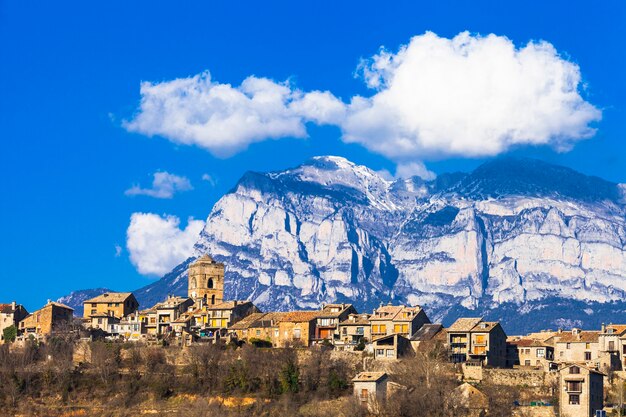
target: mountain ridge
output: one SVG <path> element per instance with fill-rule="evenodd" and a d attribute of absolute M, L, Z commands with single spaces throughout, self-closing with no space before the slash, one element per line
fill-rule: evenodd
<path fill-rule="evenodd" d="M 389 180 L 374 171 L 337 156 L 314 157 L 297 167 L 268 173 L 248 172 L 214 206 L 189 258 L 160 280 L 137 291 L 137 297 L 144 307 L 170 293 L 185 294 L 186 264 L 205 252 L 226 263 L 226 297 L 250 299 L 264 309 L 316 308 L 321 302 L 349 301 L 365 312 L 387 301 L 424 305 L 433 319 L 449 321 L 462 309 L 483 314 L 505 314 L 501 319 L 515 329 L 525 325 L 511 311 L 541 312 L 542 300 L 552 298 L 557 303 L 597 303 L 592 314 L 577 320 L 591 323 L 609 304 L 613 310 L 626 293 L 626 212 L 624 186 L 538 160 L 503 158 L 487 162 L 470 173 L 443 174 L 429 182 L 417 177 Z"/>

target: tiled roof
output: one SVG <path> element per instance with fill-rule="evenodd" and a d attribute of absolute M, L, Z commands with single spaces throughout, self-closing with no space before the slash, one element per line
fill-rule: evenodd
<path fill-rule="evenodd" d="M 100 295 L 90 299 L 84 301 L 84 303 L 108 303 L 112 302 L 117 303 L 125 302 L 132 294 L 131 292 L 111 292 L 107 293 L 104 293 Z"/>
<path fill-rule="evenodd" d="M 558 332 L 552 331 L 541 331 L 539 332 L 535 332 L 527 334 L 524 338 L 533 339 L 538 340 L 545 341 L 556 335 L 558 335 Z"/>
<path fill-rule="evenodd" d="M 268 313 L 254 313 L 245 317 L 236 323 L 230 326 L 230 329 L 234 330 L 245 329 L 252 327 L 252 324 L 259 319 L 266 315 Z"/>
<path fill-rule="evenodd" d="M 317 312 L 317 317 L 323 317 L 327 318 L 334 317 L 338 317 L 344 311 L 352 306 L 351 304 L 328 304 L 323 306 L 321 310 Z M 333 312 L 332 309 L 337 309 L 338 307 L 339 311 Z"/>
<path fill-rule="evenodd" d="M 472 330 L 476 325 L 482 321 L 482 318 L 459 318 L 448 328 L 448 332 L 468 332 Z"/>
<path fill-rule="evenodd" d="M 371 320 L 411 320 L 423 309 L 419 306 L 409 307 L 401 305 L 402 306 L 385 305 L 387 306 L 382 306 L 376 309 L 370 319 Z M 414 314 L 410 317 L 406 318 L 398 316 L 403 312 L 410 312 Z"/>
<path fill-rule="evenodd" d="M 387 376 L 388 375 L 384 372 L 361 372 L 355 376 L 352 380 L 354 382 L 368 382 L 377 381 Z"/>
<path fill-rule="evenodd" d="M 307 322 L 316 319 L 318 315 L 318 311 L 293 311 L 289 312 L 285 312 L 280 319 L 281 322 Z"/>
<path fill-rule="evenodd" d="M 581 331 L 577 334 L 570 332 L 563 332 L 557 336 L 557 343 L 597 343 L 599 339 L 599 331 Z"/>
<path fill-rule="evenodd" d="M 271 312 L 267 313 L 254 313 L 244 318 L 231 326 L 229 329 L 234 330 L 241 330 L 251 328 L 260 328 L 271 327 L 275 326 L 282 318 L 285 313 L 281 312 Z"/>
<path fill-rule="evenodd" d="M 234 308 L 239 305 L 244 305 L 242 304 L 251 303 L 248 301 L 224 301 L 214 304 L 207 304 L 206 308 L 208 309 L 206 310 L 229 310 Z"/>
<path fill-rule="evenodd" d="M 190 299 L 186 297 L 182 297 L 176 296 L 175 297 L 171 297 L 164 301 L 155 305 L 153 308 L 159 309 L 160 308 L 164 309 L 169 308 L 174 308 Z"/>
<path fill-rule="evenodd" d="M 433 339 L 444 327 L 440 324 L 425 324 L 411 336 L 410 340 L 415 341 L 428 341 Z"/>
<path fill-rule="evenodd" d="M 606 326 L 606 330 L 611 329 L 613 329 L 614 334 L 620 335 L 624 334 L 625 331 L 626 333 L 626 325 L 614 324 L 610 324 Z M 605 331 L 604 333 L 606 334 L 607 332 Z"/>
<path fill-rule="evenodd" d="M 542 341 L 535 339 L 521 339 L 512 341 L 508 342 L 519 347 L 541 347 L 548 346 L 548 344 L 544 342 L 546 341 Z"/>
<path fill-rule="evenodd" d="M 68 309 L 74 311 L 74 309 L 68 306 L 61 303 L 56 302 L 52 301 L 45 306 L 51 305 L 54 306 L 61 308 Z"/>
<path fill-rule="evenodd" d="M 14 312 L 12 304 L 0 304 L 0 313 L 5 314 L 10 314 Z M 16 307 L 17 309 L 17 306 Z"/>
<path fill-rule="evenodd" d="M 345 326 L 365 325 L 369 325 L 370 323 L 370 315 L 366 313 L 362 313 L 364 314 L 352 314 L 346 319 L 340 322 L 340 325 Z"/>
<path fill-rule="evenodd" d="M 474 331 L 490 331 L 494 328 L 500 323 L 496 322 L 489 322 L 481 321 L 471 330 Z"/>

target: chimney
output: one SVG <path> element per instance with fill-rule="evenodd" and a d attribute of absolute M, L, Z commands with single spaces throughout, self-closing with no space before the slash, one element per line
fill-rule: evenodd
<path fill-rule="evenodd" d="M 602 323 L 601 326 L 601 333 L 605 333 L 606 332 L 606 328 L 605 323 Z"/>
<path fill-rule="evenodd" d="M 11 304 L 12 310 L 13 311 L 17 310 L 16 309 L 16 302 L 14 301 L 13 300 Z"/>
<path fill-rule="evenodd" d="M 238 301 L 236 300 L 234 300 L 234 306 L 237 306 L 238 305 Z"/>

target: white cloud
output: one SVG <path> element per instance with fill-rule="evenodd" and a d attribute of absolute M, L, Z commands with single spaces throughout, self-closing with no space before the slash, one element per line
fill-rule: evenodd
<path fill-rule="evenodd" d="M 184 229 L 180 229 L 180 221 L 178 217 L 169 215 L 160 216 L 152 213 L 133 213 L 130 220 L 130 224 L 127 230 L 127 240 L 126 245 L 130 255 L 130 260 L 140 274 L 162 276 L 192 254 L 193 247 L 204 225 L 203 221 L 188 218 L 188 225 Z"/>
<path fill-rule="evenodd" d="M 140 195 L 144 195 L 156 198 L 167 199 L 171 199 L 177 191 L 178 192 L 192 190 L 193 188 L 189 180 L 185 177 L 172 174 L 165 172 L 157 172 L 153 174 L 152 188 L 143 188 L 136 184 L 129 189 L 125 191 L 125 195 L 131 196 Z"/>
<path fill-rule="evenodd" d="M 562 58 L 550 43 L 533 41 L 518 49 L 508 38 L 494 35 L 484 37 L 461 33 L 452 39 L 441 38 L 430 32 L 413 38 L 395 54 L 384 50 L 359 67 L 367 86 L 378 90 L 371 98 L 354 97 L 342 126 L 344 141 L 359 143 L 371 150 L 398 161 L 436 156 L 456 156 L 471 157 L 497 155 L 517 145 L 549 145 L 562 150 L 568 149 L 575 141 L 591 137 L 596 131 L 588 125 L 601 118 L 601 112 L 582 98 L 578 91 L 581 84 L 580 70 L 577 65 Z"/>
<path fill-rule="evenodd" d="M 212 175 L 205 173 L 201 176 L 202 180 L 208 182 L 211 186 L 215 186 L 217 183 L 217 181 Z"/>
<path fill-rule="evenodd" d="M 345 107 L 343 103 L 328 92 L 316 91 L 305 93 L 293 88 L 289 83 L 277 83 L 266 78 L 248 77 L 238 87 L 214 82 L 208 71 L 191 77 L 159 83 L 142 82 L 140 92 L 142 97 L 139 109 L 133 120 L 123 122 L 127 130 L 148 135 L 161 135 L 176 143 L 199 146 L 208 150 L 216 156 L 226 157 L 246 148 L 249 144 L 271 138 L 295 137 L 299 138 L 306 137 L 305 122 L 310 121 L 320 124 L 337 123 L 342 120 Z"/>
<path fill-rule="evenodd" d="M 347 105 L 328 91 L 302 92 L 286 82 L 279 83 L 266 78 L 248 77 L 238 86 L 214 82 L 208 72 L 189 77 L 158 83 L 141 83 L 141 103 L 133 120 L 123 122 L 127 130 L 150 135 L 161 135 L 176 143 L 200 146 L 221 157 L 231 156 L 254 142 L 285 137 L 306 137 L 306 122 L 340 126 L 344 142 L 358 143 L 401 164 L 432 158 L 453 156 L 480 157 L 497 155 L 519 145 L 548 145 L 560 150 L 567 150 L 577 141 L 591 137 L 596 131 L 590 124 L 601 119 L 601 112 L 579 94 L 583 87 L 579 65 L 562 57 L 550 42 L 540 41 L 517 47 L 506 37 L 493 35 L 481 36 L 462 32 L 450 40 L 428 32 L 413 38 L 395 53 L 384 49 L 359 65 L 358 72 L 374 91 L 370 97 L 354 96 Z"/>
<path fill-rule="evenodd" d="M 122 247 L 118 244 L 115 244 L 115 256 L 116 258 L 121 256 L 122 251 Z"/>
<path fill-rule="evenodd" d="M 436 174 L 428 169 L 422 162 L 407 162 L 409 163 L 398 164 L 396 168 L 396 172 L 395 177 L 398 178 L 411 178 L 409 177 L 417 176 L 425 180 L 432 180 L 436 178 Z"/>

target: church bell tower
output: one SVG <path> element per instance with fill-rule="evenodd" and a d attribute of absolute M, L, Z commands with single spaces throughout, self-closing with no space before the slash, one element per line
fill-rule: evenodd
<path fill-rule="evenodd" d="M 189 266 L 188 273 L 188 297 L 192 298 L 198 304 L 201 300 L 204 305 L 210 305 L 219 303 L 223 301 L 224 264 L 216 262 L 208 255 L 204 255 Z"/>

